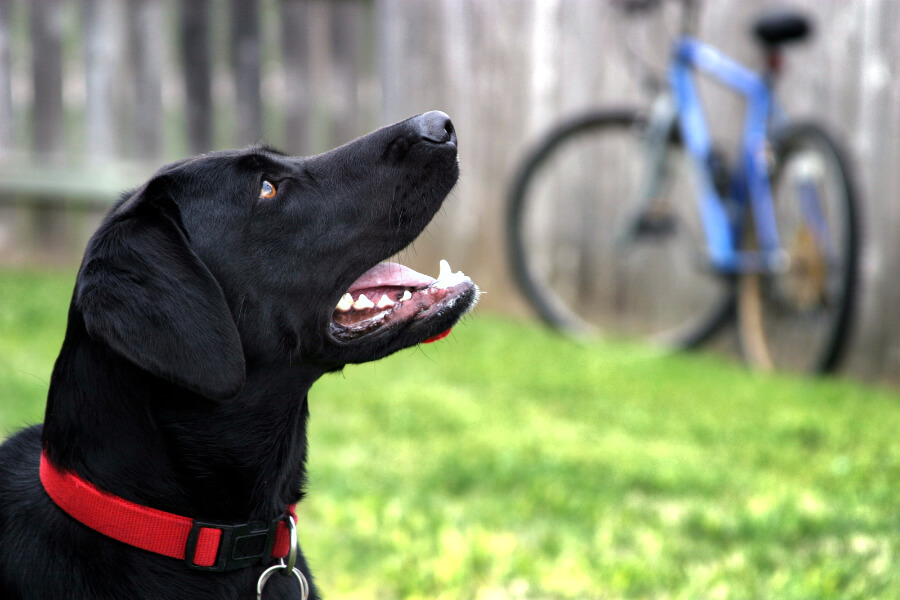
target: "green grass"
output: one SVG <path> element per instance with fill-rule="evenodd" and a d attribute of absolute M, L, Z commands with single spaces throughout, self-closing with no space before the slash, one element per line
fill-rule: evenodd
<path fill-rule="evenodd" d="M 0 270 L 0 439 L 5 432 L 42 419 L 51 369 L 60 347 L 65 330 L 67 310 L 74 282 L 74 273 L 37 273 L 26 271 Z"/>
<path fill-rule="evenodd" d="M 311 456 L 309 495 L 299 511 L 302 543 L 327 598 L 661 598 L 896 599 L 900 582 L 900 394 L 847 382 L 756 376 L 726 362 L 707 356 L 664 356 L 642 347 L 600 344 L 581 349 L 532 326 L 485 315 L 468 319 L 446 340 L 324 378 L 311 392 Z M 0 428 L 38 418 L 53 356 L 60 343 L 72 277 L 0 272 Z"/>

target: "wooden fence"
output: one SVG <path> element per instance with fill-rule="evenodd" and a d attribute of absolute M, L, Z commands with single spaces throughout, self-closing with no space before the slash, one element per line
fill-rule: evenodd
<path fill-rule="evenodd" d="M 668 2 L 660 13 L 640 21 L 626 21 L 604 0 L 0 0 L 0 199 L 0 257 L 19 259 L 50 250 L 76 259 L 97 216 L 93 207 L 106 205 L 119 189 L 141 182 L 162 161 L 214 148 L 242 145 L 263 139 L 296 154 L 320 151 L 383 124 L 434 108 L 452 116 L 460 137 L 462 180 L 430 230 L 403 259 L 417 269 L 434 272 L 439 257 L 472 275 L 488 291 L 483 307 L 525 315 L 527 310 L 510 283 L 503 250 L 502 203 L 515 164 L 542 130 L 561 117 L 598 104 L 645 103 L 622 40 L 631 33 L 642 57 L 660 66 L 677 19 L 678 3 Z M 794 0 L 816 20 L 816 35 L 812 42 L 790 51 L 780 96 L 792 114 L 820 119 L 843 138 L 851 153 L 863 202 L 865 239 L 860 313 L 845 371 L 864 378 L 900 381 L 900 204 L 896 197 L 900 180 L 900 34 L 900 1 Z M 772 2 L 709 0 L 704 4 L 700 36 L 751 66 L 759 60 L 746 29 L 751 15 Z M 716 130 L 731 138 L 742 105 L 717 89 L 705 90 Z"/>
<path fill-rule="evenodd" d="M 622 18 L 606 0 L 491 1 L 453 0 L 442 1 L 386 0 L 378 4 L 386 120 L 391 120 L 422 107 L 440 106 L 453 116 L 460 134 L 463 177 L 439 227 L 429 237 L 428 250 L 438 249 L 476 278 L 489 284 L 491 306 L 520 307 L 502 260 L 503 219 L 500 206 L 513 169 L 528 144 L 557 119 L 599 105 L 646 104 L 623 42 L 630 35 L 640 54 L 651 64 L 662 65 L 672 32 L 678 28 L 678 2 L 667 2 L 662 12 L 636 23 Z M 844 372 L 868 379 L 900 381 L 900 171 L 900 20 L 900 1 L 797 0 L 790 2 L 814 18 L 814 39 L 787 52 L 786 76 L 779 85 L 779 96 L 792 115 L 823 121 L 849 148 L 862 201 L 864 240 L 859 312 Z M 748 33 L 751 17 L 763 8 L 784 4 L 770 1 L 712 0 L 704 1 L 699 36 L 749 65 L 760 65 L 760 56 Z M 704 88 L 713 130 L 733 140 L 743 105 L 721 90 Z M 731 331 L 718 344 L 733 352 Z"/>
<path fill-rule="evenodd" d="M 101 211 L 123 190 L 140 183 L 164 161 L 219 148 L 242 146 L 264 140 L 296 154 L 313 153 L 347 140 L 378 124 L 377 72 L 373 53 L 360 42 L 371 43 L 373 3 L 364 1 L 248 0 L 0 0 L 0 258 L 78 256 Z"/>

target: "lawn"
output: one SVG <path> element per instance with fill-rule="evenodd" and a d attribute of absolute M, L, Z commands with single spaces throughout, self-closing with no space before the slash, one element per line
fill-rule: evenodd
<path fill-rule="evenodd" d="M 897 599 L 900 579 L 900 393 L 835 380 L 817 381 L 751 375 L 737 366 L 709 356 L 665 356 L 643 347 L 601 344 L 583 348 L 565 342 L 535 326 L 484 314 L 467 319 L 446 340 L 324 378 L 311 392 L 311 455 L 309 496 L 300 509 L 301 541 L 327 598 L 580 599 L 653 598 Z M 39 418 L 53 357 L 60 344 L 72 276 L 0 271 L 0 432 Z"/>

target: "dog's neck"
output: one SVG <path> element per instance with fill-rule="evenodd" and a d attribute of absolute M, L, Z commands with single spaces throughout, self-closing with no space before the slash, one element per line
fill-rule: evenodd
<path fill-rule="evenodd" d="M 45 448 L 54 464 L 70 469 L 102 489 L 133 502 L 190 517 L 226 522 L 270 519 L 281 513 L 286 505 L 299 501 L 305 480 L 307 405 L 307 392 L 322 371 L 295 365 L 248 364 L 248 379 L 240 395 L 228 401 L 213 402 L 142 371 L 105 346 L 83 335 L 67 336 L 53 371 L 43 434 Z"/>

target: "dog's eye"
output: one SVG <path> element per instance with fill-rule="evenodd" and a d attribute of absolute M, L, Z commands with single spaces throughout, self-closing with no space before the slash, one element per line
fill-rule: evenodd
<path fill-rule="evenodd" d="M 268 181 L 263 181 L 261 187 L 259 198 L 262 199 L 271 199 L 276 195 L 277 191 L 274 185 Z"/>

